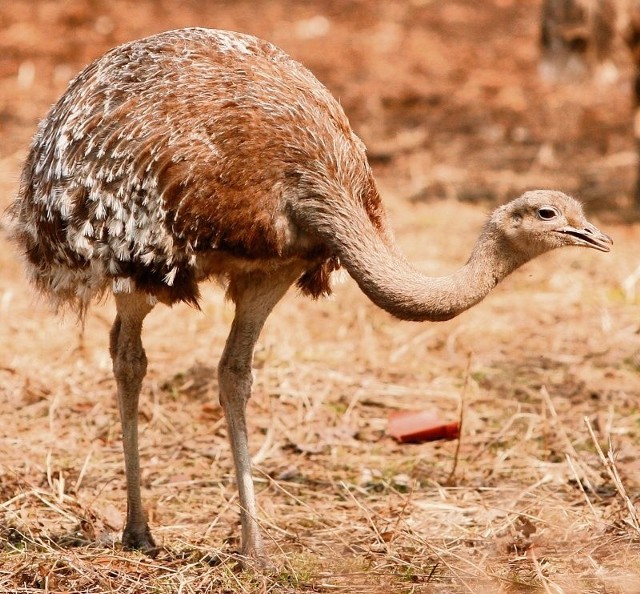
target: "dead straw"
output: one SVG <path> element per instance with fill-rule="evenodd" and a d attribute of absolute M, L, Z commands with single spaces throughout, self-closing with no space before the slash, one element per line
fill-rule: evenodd
<path fill-rule="evenodd" d="M 640 535 L 640 524 L 638 520 L 637 512 L 633 503 L 628 495 L 617 469 L 615 460 L 615 456 L 610 436 L 609 438 L 609 445 L 607 455 L 604 454 L 595 434 L 589 417 L 584 417 L 584 421 L 586 425 L 595 448 L 602 463 L 617 491 L 620 497 L 624 503 L 629 513 L 629 522 L 638 535 Z"/>
<path fill-rule="evenodd" d="M 446 485 L 452 485 L 454 476 L 457 469 L 461 447 L 464 429 L 465 399 L 469 381 L 472 357 L 472 353 L 470 351 L 467 355 L 467 362 L 465 370 L 464 381 L 461 392 L 460 401 L 459 418 L 458 423 L 459 429 L 459 433 L 454 454 L 452 468 L 445 482 Z"/>

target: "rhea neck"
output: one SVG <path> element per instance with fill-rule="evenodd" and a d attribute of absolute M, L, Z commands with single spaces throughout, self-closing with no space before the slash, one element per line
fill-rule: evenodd
<path fill-rule="evenodd" d="M 524 263 L 524 259 L 505 248 L 505 242 L 489 222 L 478 240 L 467 262 L 453 273 L 445 276 L 432 277 L 419 273 L 402 257 L 382 244 L 378 245 L 377 256 L 378 266 L 364 270 L 363 264 L 371 262 L 368 257 L 363 261 L 358 259 L 344 264 L 368 297 L 379 306 L 400 319 L 416 321 L 443 321 L 453 318 L 479 302 L 504 278 Z"/>
<path fill-rule="evenodd" d="M 364 209 L 342 204 L 313 201 L 298 213 L 335 251 L 343 264 L 362 290 L 375 304 L 400 319 L 416 321 L 443 321 L 453 318 L 479 302 L 504 278 L 530 258 L 510 248 L 495 222 L 491 220 L 486 224 L 466 264 L 447 276 L 431 277 L 416 271 L 401 254 L 391 238 L 374 227 Z"/>

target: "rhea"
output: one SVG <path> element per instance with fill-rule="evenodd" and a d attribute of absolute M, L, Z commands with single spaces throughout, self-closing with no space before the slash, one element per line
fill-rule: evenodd
<path fill-rule="evenodd" d="M 117 313 L 109 337 L 121 421 L 127 489 L 127 512 L 122 541 L 125 548 L 153 552 L 156 547 L 146 519 L 141 498 L 137 416 L 139 396 L 148 361 L 140 338 L 144 319 L 157 303 L 199 305 L 199 282 L 216 277 L 224 282 L 236 313 L 218 366 L 219 398 L 225 413 L 237 480 L 242 533 L 241 553 L 249 558 L 267 559 L 258 523 L 245 414 L 251 391 L 253 350 L 266 318 L 292 284 L 313 298 L 331 293 L 330 274 L 343 266 L 373 302 L 400 320 L 446 321 L 478 303 L 502 279 L 530 259 L 561 246 L 584 246 L 607 252 L 612 240 L 586 220 L 579 202 L 558 191 L 530 191 L 498 209 L 489 217 L 466 264 L 449 276 L 430 277 L 417 272 L 398 250 L 361 142 L 353 132 L 340 105 L 309 71 L 268 42 L 240 33 L 194 28 L 167 32 L 119 46 L 92 63 L 76 77 L 39 126 L 24 166 L 18 195 L 12 206 L 13 238 L 24 255 L 29 278 L 58 308 L 67 306 L 83 315 L 92 300 L 108 292 L 114 294 Z"/>

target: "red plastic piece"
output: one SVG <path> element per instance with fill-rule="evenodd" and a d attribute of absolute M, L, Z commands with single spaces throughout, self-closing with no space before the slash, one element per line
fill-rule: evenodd
<path fill-rule="evenodd" d="M 453 440 L 458 438 L 460 434 L 460 422 L 442 423 L 436 411 L 432 410 L 424 410 L 422 411 L 397 411 L 389 414 L 387 433 L 401 443 L 416 443 L 439 440 Z"/>

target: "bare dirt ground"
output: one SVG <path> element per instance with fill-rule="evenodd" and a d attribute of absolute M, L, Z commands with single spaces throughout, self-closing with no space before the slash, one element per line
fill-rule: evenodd
<path fill-rule="evenodd" d="M 71 319 L 58 320 L 32 295 L 12 247 L 0 236 L 0 592 L 453 592 L 640 593 L 640 526 L 635 502 L 640 495 L 640 299 L 640 284 L 624 283 L 640 263 L 637 246 L 638 225 L 629 205 L 636 164 L 631 131 L 629 64 L 621 51 L 616 84 L 551 87 L 540 80 L 536 69 L 539 2 L 532 0 L 449 1 L 321 0 L 293 3 L 282 1 L 14 0 L 0 4 L 0 209 L 9 205 L 35 125 L 77 71 L 116 43 L 171 28 L 195 25 L 241 30 L 267 38 L 310 67 L 339 99 L 365 143 L 403 248 L 420 269 L 435 275 L 451 272 L 464 261 L 489 208 L 532 187 L 555 187 L 584 198 L 591 215 L 616 241 L 611 255 L 572 248 L 540 258 L 511 276 L 479 306 L 447 324 L 400 324 L 368 302 L 350 280 L 338 288 L 335 299 L 315 303 L 291 293 L 269 319 L 256 354 L 255 394 L 250 404 L 250 422 L 261 513 L 277 570 L 271 574 L 236 571 L 233 561 L 239 534 L 236 493 L 226 432 L 216 395 L 216 364 L 233 314 L 217 286 L 206 287 L 203 310 L 158 308 L 148 320 L 144 337 L 150 364 L 141 404 L 143 484 L 151 525 L 163 549 L 156 559 L 122 551 L 119 542 L 125 497 L 119 427 L 106 341 L 114 310 L 109 301 L 92 308 L 83 333 Z M 384 435 L 390 410 L 433 407 L 450 421 L 465 413 L 455 473 L 456 441 L 400 446 Z"/>

